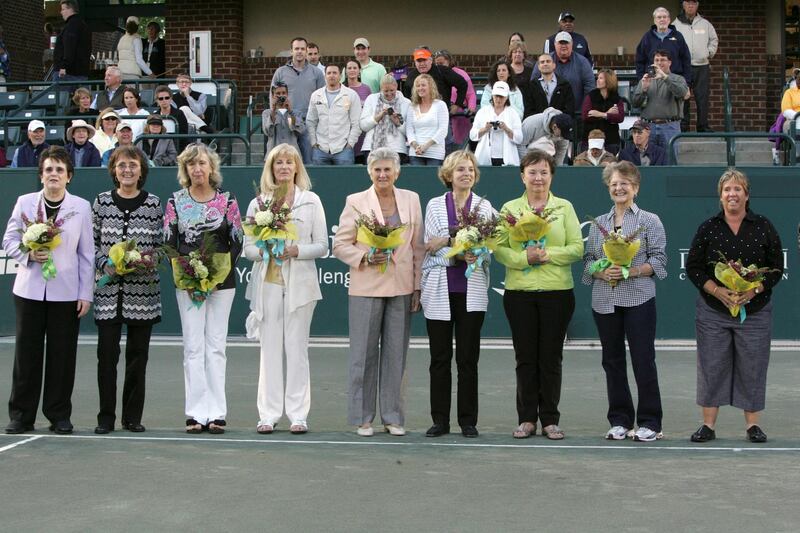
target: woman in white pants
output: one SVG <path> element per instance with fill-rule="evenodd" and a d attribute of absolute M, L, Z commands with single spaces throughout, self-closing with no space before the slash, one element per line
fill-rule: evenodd
<path fill-rule="evenodd" d="M 198 306 L 198 297 L 190 290 L 176 289 L 178 310 L 180 314 L 184 349 L 186 432 L 199 433 L 205 430 L 213 434 L 223 434 L 227 409 L 225 392 L 226 344 L 229 317 L 235 293 L 235 265 L 242 249 L 243 232 L 238 204 L 233 194 L 220 189 L 222 178 L 219 169 L 219 156 L 204 144 L 192 143 L 178 157 L 178 179 L 183 188 L 172 195 L 167 203 L 164 219 L 164 237 L 166 243 L 176 249 L 180 255 L 186 255 L 200 247 L 206 234 L 211 234 L 215 241 L 215 252 L 231 254 L 231 272 Z"/>
<path fill-rule="evenodd" d="M 285 193 L 284 204 L 292 209 L 291 219 L 297 230 L 297 240 L 285 240 L 283 252 L 274 256 L 270 246 L 258 245 L 256 237 L 247 236 L 244 253 L 254 264 L 246 294 L 251 310 L 246 323 L 247 337 L 260 340 L 260 366 L 257 405 L 259 416 L 257 432 L 261 434 L 271 434 L 284 413 L 289 420 L 291 434 L 302 434 L 308 431 L 307 417 L 310 409 L 310 380 L 308 354 L 308 342 L 311 321 L 316 304 L 322 297 L 317 278 L 315 258 L 322 257 L 328 252 L 328 236 L 325 215 L 320 198 L 311 191 L 311 183 L 299 153 L 293 146 L 283 143 L 271 150 L 266 159 L 260 182 L 260 199 L 265 206 Z M 248 206 L 247 217 L 253 217 L 258 209 L 258 199 L 253 199 Z M 284 383 L 284 358 L 286 369 L 286 375 Z"/>

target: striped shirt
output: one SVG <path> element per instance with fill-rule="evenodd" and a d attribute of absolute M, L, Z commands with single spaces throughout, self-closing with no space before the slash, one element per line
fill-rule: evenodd
<path fill-rule="evenodd" d="M 640 266 L 648 262 L 653 269 L 653 276 L 631 277 L 619 281 L 615 287 L 603 280 L 593 278 L 589 271 L 592 263 L 605 257 L 602 247 L 603 241 L 600 231 L 592 223 L 585 250 L 582 282 L 587 285 L 592 285 L 592 309 L 599 314 L 609 314 L 614 312 L 615 306 L 624 307 L 638 306 L 655 297 L 655 277 L 662 280 L 667 276 L 666 267 L 667 262 L 665 230 L 658 216 L 639 208 L 636 204 L 632 204 L 624 214 L 621 232 L 625 235 L 632 234 L 639 226 L 644 228 L 638 236 L 641 241 L 640 249 L 632 260 L 631 266 Z M 614 230 L 615 212 L 613 206 L 610 212 L 596 218 L 599 224 L 607 230 Z"/>

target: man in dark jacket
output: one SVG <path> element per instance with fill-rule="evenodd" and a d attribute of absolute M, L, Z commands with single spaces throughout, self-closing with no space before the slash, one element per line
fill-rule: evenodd
<path fill-rule="evenodd" d="M 557 77 L 555 73 L 555 62 L 549 54 L 545 53 L 540 55 L 537 61 L 537 65 L 540 76 L 529 83 L 529 89 L 524 93 L 524 118 L 535 114 L 542 113 L 546 108 L 551 107 L 559 110 L 571 117 L 575 115 L 575 108 L 574 95 L 568 79 Z"/>
<path fill-rule="evenodd" d="M 61 14 L 66 23 L 57 38 L 54 51 L 53 79 L 70 80 L 87 80 L 89 72 L 89 63 L 91 47 L 91 33 L 85 21 L 78 16 L 78 6 L 76 0 L 61 0 Z"/>
<path fill-rule="evenodd" d="M 574 25 L 575 17 L 570 11 L 560 13 L 558 22 L 560 27 L 559 31 L 550 36 L 545 43 L 544 53 L 551 53 L 555 51 L 555 40 L 557 33 L 564 31 L 569 33 L 573 40 L 573 48 L 576 53 L 581 55 L 587 59 L 593 65 L 593 59 L 589 49 L 589 45 L 587 39 L 582 35 L 574 31 Z"/>
<path fill-rule="evenodd" d="M 650 134 L 650 124 L 645 121 L 640 119 L 635 122 L 631 129 L 633 140 L 633 144 L 629 143 L 619 154 L 619 161 L 628 161 L 637 166 L 664 166 L 668 164 L 666 153 L 661 147 L 649 142 Z"/>
<path fill-rule="evenodd" d="M 451 115 L 460 112 L 459 107 L 463 108 L 467 107 L 466 101 L 467 81 L 449 67 L 439 66 L 434 64 L 431 51 L 426 48 L 419 48 L 414 51 L 413 57 L 416 68 L 409 70 L 408 76 L 403 88 L 403 94 L 410 99 L 415 78 L 421 74 L 429 74 L 434 80 L 441 98 L 448 105 Z M 457 93 L 455 101 L 450 101 L 452 90 L 455 86 Z"/>
<path fill-rule="evenodd" d="M 655 52 L 660 49 L 668 50 L 672 59 L 671 73 L 681 75 L 691 87 L 692 82 L 691 55 L 687 44 L 683 36 L 670 21 L 669 10 L 659 6 L 653 13 L 654 23 L 651 27 L 643 36 L 637 46 L 635 57 L 637 80 L 641 79 L 653 63 Z"/>
<path fill-rule="evenodd" d="M 166 52 L 164 39 L 160 38 L 161 26 L 156 21 L 151 21 L 147 26 L 147 37 L 142 37 L 142 54 L 144 62 L 148 65 L 156 78 L 163 78 L 165 70 L 165 56 Z"/>
<path fill-rule="evenodd" d="M 28 140 L 20 146 L 14 153 L 10 167 L 13 168 L 37 167 L 39 162 L 39 158 L 42 152 L 50 146 L 45 141 L 45 124 L 39 120 L 32 120 L 28 125 L 27 130 Z"/>

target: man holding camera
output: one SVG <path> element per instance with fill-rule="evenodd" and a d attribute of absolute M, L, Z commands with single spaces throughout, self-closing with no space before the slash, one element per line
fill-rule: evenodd
<path fill-rule="evenodd" d="M 290 144 L 299 151 L 298 138 L 306 130 L 303 118 L 294 112 L 292 107 L 286 84 L 278 81 L 276 85 L 271 87 L 270 107 L 262 112 L 262 129 L 266 139 L 265 158 L 274 147 L 283 143 Z"/>
<path fill-rule="evenodd" d="M 306 121 L 307 135 L 312 146 L 312 164 L 317 165 L 354 165 L 354 147 L 361 133 L 359 122 L 361 111 L 361 99 L 355 91 L 340 84 L 340 68 L 334 64 L 328 64 L 325 73 L 326 86 L 315 91 L 311 95 Z"/>
<path fill-rule="evenodd" d="M 690 92 L 685 78 L 670 71 L 672 63 L 670 51 L 664 49 L 660 49 L 655 52 L 654 61 L 633 91 L 632 106 L 642 108 L 641 116 L 650 126 L 652 142 L 666 149 L 670 140 L 680 132 L 680 123 L 683 111 L 683 102 Z"/>

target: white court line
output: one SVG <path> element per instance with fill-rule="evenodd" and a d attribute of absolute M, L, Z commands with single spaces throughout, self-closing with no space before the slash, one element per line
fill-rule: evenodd
<path fill-rule="evenodd" d="M 253 443 L 265 445 L 280 444 L 306 445 L 363 446 L 428 447 L 491 449 L 537 449 L 600 450 L 629 452 L 634 450 L 639 451 L 681 451 L 704 452 L 716 451 L 739 452 L 800 452 L 800 447 L 786 447 L 694 446 L 636 445 L 579 445 L 557 444 L 529 444 L 451 443 L 405 442 L 389 442 L 366 438 L 356 441 L 273 439 L 267 437 L 262 439 L 183 437 L 110 436 L 86 435 L 39 435 L 11 445 L 12 447 L 41 438 L 108 440 L 183 442 L 218 444 L 235 443 Z M 5 446 L 0 451 L 10 448 Z"/>
<path fill-rule="evenodd" d="M 41 438 L 45 435 L 36 435 L 38 436 L 33 436 L 23 440 L 0 448 L 0 453 L 9 450 L 27 443 L 32 442 Z M 13 434 L 8 436 L 14 436 Z"/>

